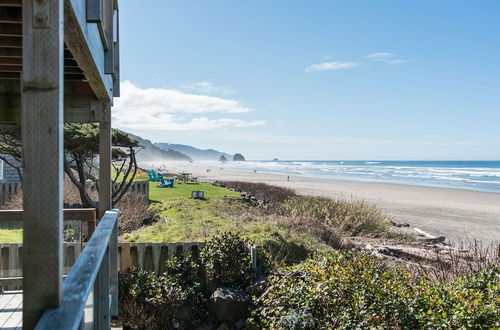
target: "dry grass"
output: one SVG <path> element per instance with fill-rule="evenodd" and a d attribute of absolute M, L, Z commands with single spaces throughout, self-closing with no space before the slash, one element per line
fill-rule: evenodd
<path fill-rule="evenodd" d="M 433 261 L 430 263 L 421 263 L 416 266 L 411 264 L 409 268 L 413 271 L 421 275 L 441 282 L 445 282 L 455 280 L 467 274 L 476 273 L 482 270 L 500 267 L 500 242 L 494 242 L 486 246 L 477 240 L 469 240 L 462 243 L 459 248 L 445 247 L 434 248 L 430 254 L 429 259 Z"/>
<path fill-rule="evenodd" d="M 289 217 L 302 219 L 307 223 L 314 225 L 321 224 L 325 226 L 334 228 L 348 235 L 353 236 L 361 235 L 374 236 L 380 235 L 386 232 L 390 227 L 390 217 L 386 215 L 373 204 L 358 200 L 331 199 L 320 197 L 313 197 L 297 196 L 286 200 L 275 208 L 277 213 Z"/>
<path fill-rule="evenodd" d="M 281 226 L 289 229 L 297 233 L 306 234 L 315 238 L 320 242 L 335 249 L 345 249 L 353 246 L 343 232 L 334 227 L 325 224 L 311 217 L 295 217 L 272 214 L 267 214 L 264 218 L 268 223 L 274 226 Z"/>
<path fill-rule="evenodd" d="M 245 192 L 254 196 L 257 200 L 262 201 L 267 204 L 270 204 L 284 201 L 289 198 L 296 196 L 295 192 L 291 189 L 275 186 L 270 185 L 262 183 L 256 183 L 233 181 L 219 181 L 214 184 L 231 189 L 233 189 L 238 192 Z"/>
<path fill-rule="evenodd" d="M 22 191 L 20 190 L 15 194 L 13 195 L 7 200 L 2 204 L 0 204 L 0 210 L 15 210 L 22 209 Z"/>

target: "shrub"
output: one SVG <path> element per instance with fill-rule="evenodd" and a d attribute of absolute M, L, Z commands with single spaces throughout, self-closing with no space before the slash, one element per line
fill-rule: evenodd
<path fill-rule="evenodd" d="M 224 286 L 236 288 L 243 288 L 250 283 L 252 275 L 251 261 L 249 247 L 249 242 L 236 234 L 230 233 L 224 233 L 214 237 L 205 244 L 200 253 L 200 260 L 204 268 L 207 283 L 214 288 Z"/>
<path fill-rule="evenodd" d="M 175 282 L 175 277 L 159 276 L 154 273 L 138 269 L 132 269 L 129 273 L 120 275 L 119 281 L 120 313 L 121 319 L 130 327 L 134 329 L 174 329 L 172 322 L 175 314 L 182 306 L 186 302 L 188 295 L 179 284 Z"/>
<path fill-rule="evenodd" d="M 134 231 L 146 225 L 152 224 L 156 219 L 156 212 L 151 208 L 149 206 L 148 200 L 145 199 L 144 196 L 134 192 L 129 192 L 114 206 L 121 210 L 118 227 L 118 234 L 120 235 Z"/>
<path fill-rule="evenodd" d="M 330 328 L 483 328 L 494 328 L 500 326 L 500 270 L 497 266 L 465 276 L 454 282 L 438 282 L 416 277 L 404 269 L 390 266 L 383 261 L 363 253 L 347 252 L 339 252 L 311 260 L 284 270 L 271 277 L 269 290 L 257 300 L 250 322 L 258 328 L 303 329 Z"/>
<path fill-rule="evenodd" d="M 221 181 L 215 183 L 228 188 L 231 188 L 240 192 L 245 192 L 254 196 L 258 200 L 260 200 L 267 204 L 271 204 L 283 201 L 291 197 L 296 196 L 294 190 L 287 188 L 270 185 L 262 183 L 243 182 L 237 181 Z"/>
<path fill-rule="evenodd" d="M 208 301 L 216 287 L 227 286 L 234 288 L 244 288 L 251 283 L 252 273 L 250 262 L 250 254 L 247 241 L 234 234 L 224 233 L 211 239 L 200 251 L 199 255 L 174 256 L 167 261 L 165 273 L 159 275 L 153 272 L 135 269 L 126 274 L 120 275 L 120 318 L 134 329 L 171 329 L 174 319 L 182 317 L 177 314 L 182 309 L 189 309 L 192 320 L 184 320 L 186 328 L 190 328 L 208 319 L 210 314 Z"/>
<path fill-rule="evenodd" d="M 312 219 L 312 222 L 317 221 L 325 225 L 336 228 L 351 235 L 375 234 L 379 234 L 387 230 L 389 226 L 389 217 L 385 214 L 373 204 L 358 200 L 354 200 L 332 199 L 320 197 L 314 197 L 299 196 L 288 199 L 276 206 L 276 213 L 289 217 L 296 217 L 306 219 Z"/>

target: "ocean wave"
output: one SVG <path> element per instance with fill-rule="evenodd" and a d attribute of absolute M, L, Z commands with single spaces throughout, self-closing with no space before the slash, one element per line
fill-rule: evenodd
<path fill-rule="evenodd" d="M 430 186 L 439 186 L 457 188 L 500 192 L 500 162 L 429 162 L 417 161 L 413 162 L 379 161 L 303 161 L 298 160 L 277 162 L 265 161 L 252 161 L 233 163 L 229 162 L 223 165 L 226 169 L 245 170 L 303 176 L 350 180 L 356 181 L 381 182 Z M 208 162 L 207 165 L 221 167 L 219 162 Z"/>

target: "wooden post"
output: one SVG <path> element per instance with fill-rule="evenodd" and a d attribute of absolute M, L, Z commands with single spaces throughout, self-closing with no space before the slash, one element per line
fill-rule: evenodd
<path fill-rule="evenodd" d="M 110 270 L 109 274 L 110 288 L 109 292 L 111 297 L 111 317 L 118 317 L 118 243 L 117 234 L 119 217 L 114 226 L 109 245 L 109 264 Z M 118 210 L 115 211 L 119 212 Z"/>
<path fill-rule="evenodd" d="M 23 198 L 24 202 L 23 259 L 23 329 L 33 329 L 44 310 L 57 307 L 62 300 L 63 210 L 63 94 L 64 90 L 63 71 L 63 42 L 64 38 L 63 25 L 63 0 L 44 1 L 40 0 L 23 0 L 23 69 L 21 81 L 22 127 L 22 142 L 24 166 Z"/>
<path fill-rule="evenodd" d="M 106 121 L 101 121 L 99 124 L 100 128 L 99 137 L 99 219 L 103 216 L 106 211 L 111 209 L 112 205 L 111 170 L 111 148 L 112 150 L 111 142 L 111 125 L 109 115 Z M 108 107 L 108 114 L 109 112 L 109 105 Z"/>
<path fill-rule="evenodd" d="M 109 245 L 107 248 L 94 285 L 94 321 L 95 329 L 110 329 L 111 322 L 110 309 L 110 289 L 110 256 Z"/>

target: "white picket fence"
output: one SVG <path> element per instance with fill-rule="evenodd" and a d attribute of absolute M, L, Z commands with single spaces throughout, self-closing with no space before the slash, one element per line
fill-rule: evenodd
<path fill-rule="evenodd" d="M 149 200 L 149 181 L 145 180 L 146 181 L 134 181 L 131 185 L 128 191 L 129 192 L 134 192 L 139 194 L 145 196 L 146 199 Z M 118 188 L 118 184 L 116 184 L 114 188 Z"/>
<path fill-rule="evenodd" d="M 200 242 L 155 243 L 125 243 L 121 242 L 118 247 L 119 252 L 118 257 L 118 268 L 123 272 L 132 267 L 139 267 L 143 269 L 160 273 L 164 272 L 166 261 L 174 255 L 186 255 L 190 254 L 197 255 L 202 247 L 206 243 Z M 21 288 L 22 280 L 22 244 L 8 243 L 0 244 L 0 286 L 5 290 L 16 290 Z M 81 252 L 85 244 L 80 242 L 74 243 L 64 242 L 63 256 L 64 274 L 68 273 L 71 267 L 77 259 Z M 253 269 L 257 269 L 257 261 L 256 246 L 249 245 L 249 252 L 251 259 Z"/>

